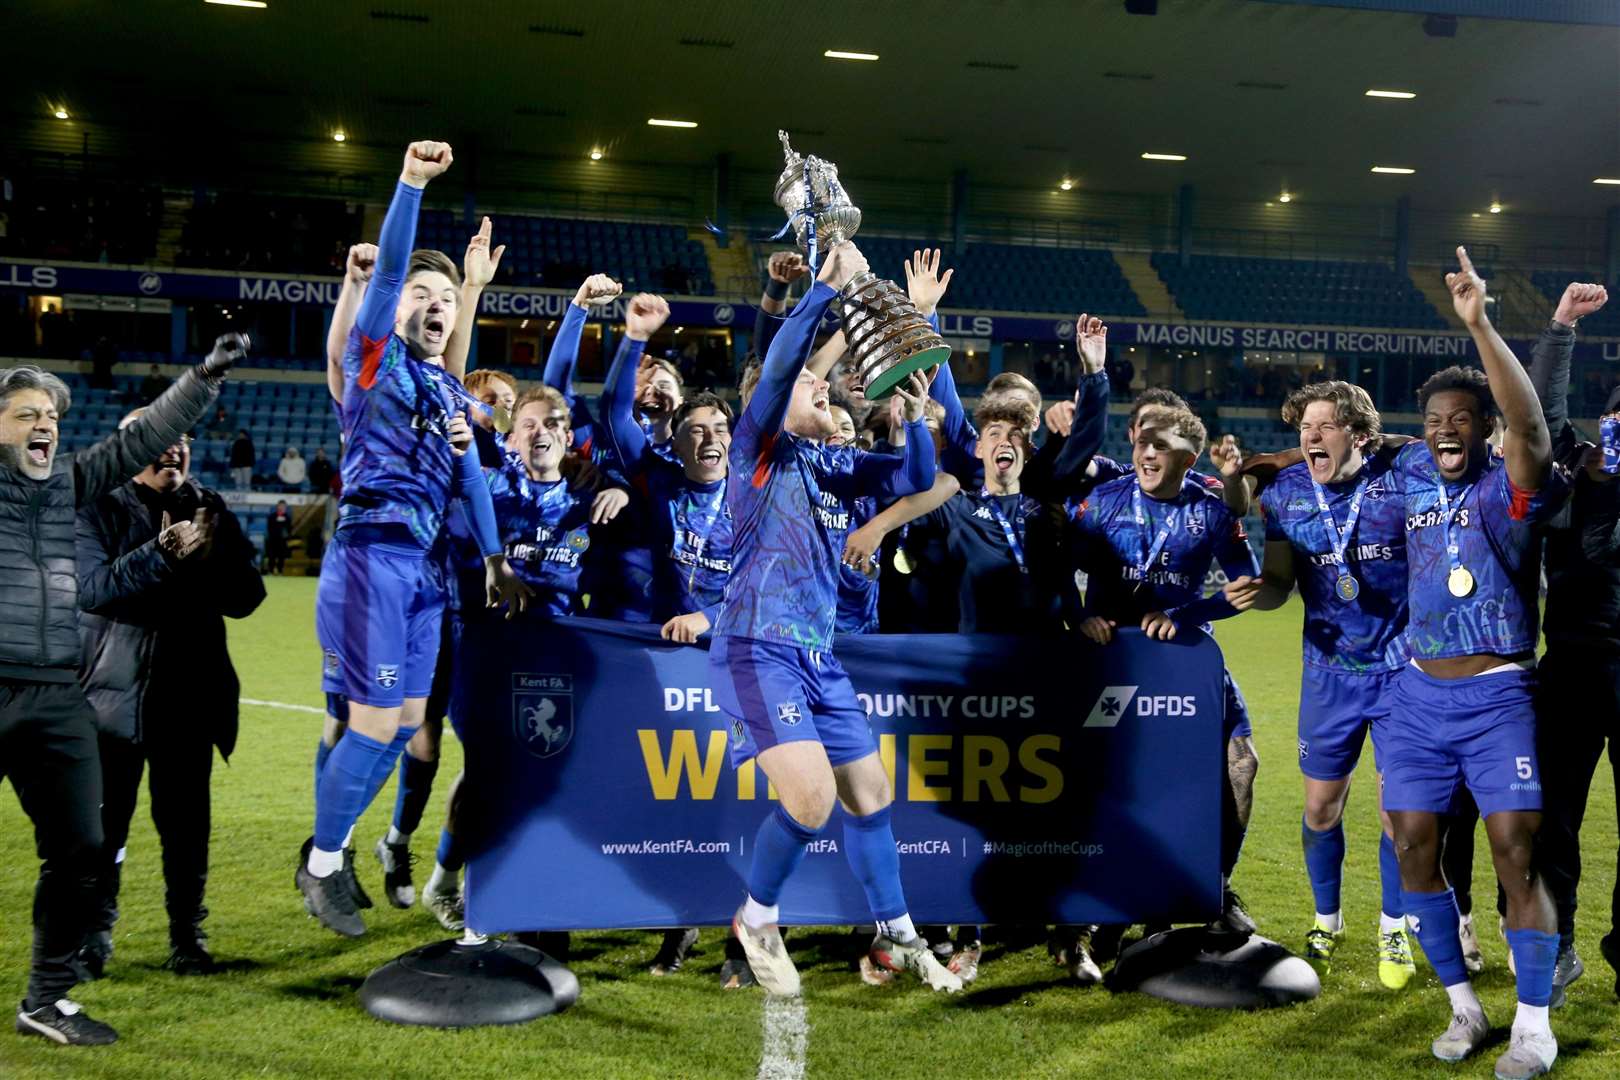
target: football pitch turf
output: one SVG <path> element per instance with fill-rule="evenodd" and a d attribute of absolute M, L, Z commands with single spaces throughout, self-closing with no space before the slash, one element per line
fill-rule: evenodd
<path fill-rule="evenodd" d="M 356 830 L 362 880 L 376 900 L 363 940 L 342 940 L 307 918 L 291 882 L 296 852 L 310 828 L 313 753 L 321 722 L 312 712 L 244 704 L 239 745 L 229 767 L 216 762 L 208 927 L 213 950 L 229 971 L 208 979 L 179 979 L 160 969 L 167 953 L 158 847 L 143 792 L 130 841 L 110 978 L 76 990 L 75 999 L 119 1029 L 122 1041 L 109 1048 L 64 1048 L 0 1031 L 0 1077 L 89 1077 L 130 1080 L 218 1077 L 363 1078 L 422 1077 L 750 1077 L 761 1074 L 763 998 L 759 991 L 721 992 L 716 977 L 722 958 L 721 930 L 707 930 L 684 970 L 659 980 L 645 974 L 658 940 L 651 932 L 576 934 L 571 965 L 583 984 L 580 1002 L 564 1015 L 523 1026 L 454 1032 L 395 1027 L 372 1020 L 357 1004 L 356 991 L 368 972 L 403 951 L 447 936 L 421 907 L 405 913 L 386 907 L 371 846 L 387 826 L 394 802 L 391 783 Z M 1495 1028 L 1492 1046 L 1459 1066 L 1432 1059 L 1427 1046 L 1449 1020 L 1444 995 L 1427 965 L 1403 993 L 1384 990 L 1376 977 L 1377 827 L 1369 747 L 1350 800 L 1344 907 L 1348 933 L 1319 1001 L 1254 1014 L 1203 1010 L 1067 984 L 1040 944 L 989 944 L 978 981 L 955 998 L 931 994 L 912 981 L 881 989 L 860 983 L 848 934 L 837 927 L 789 935 L 805 979 L 806 1077 L 1307 1077 L 1311 1078 L 1488 1077 L 1512 1019 L 1515 995 L 1493 909 L 1494 882 L 1481 829 L 1475 863 L 1476 924 L 1488 967 L 1475 981 Z M 1300 850 L 1301 783 L 1295 761 L 1300 612 L 1296 601 L 1277 613 L 1252 613 L 1222 624 L 1217 635 L 1253 712 L 1261 764 L 1254 817 L 1235 883 L 1264 933 L 1299 951 L 1313 908 Z M 1562 1047 L 1554 1077 L 1620 1078 L 1620 1015 L 1611 971 L 1597 953 L 1616 865 L 1615 794 L 1606 762 L 1594 784 L 1582 840 L 1586 856 L 1577 947 L 1588 968 L 1552 1021 Z M 318 707 L 318 654 L 313 642 L 314 579 L 274 579 L 262 610 L 230 630 L 245 699 Z M 14 1003 L 23 991 L 36 861 L 29 824 L 9 791 L 0 802 L 0 973 Z M 460 766 L 460 745 L 448 737 L 437 789 L 416 844 L 424 881 L 450 781 Z"/>

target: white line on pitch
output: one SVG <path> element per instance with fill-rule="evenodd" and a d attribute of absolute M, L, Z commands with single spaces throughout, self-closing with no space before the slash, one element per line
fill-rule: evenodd
<path fill-rule="evenodd" d="M 238 699 L 241 704 L 273 708 L 291 711 L 310 713 L 325 716 L 326 709 L 311 706 L 242 697 Z"/>
<path fill-rule="evenodd" d="M 763 1038 L 762 1055 L 758 1072 L 758 1080 L 802 1080 L 805 1073 L 805 1057 L 809 1028 L 806 1008 L 802 997 L 784 998 L 766 994 L 763 1009 Z"/>

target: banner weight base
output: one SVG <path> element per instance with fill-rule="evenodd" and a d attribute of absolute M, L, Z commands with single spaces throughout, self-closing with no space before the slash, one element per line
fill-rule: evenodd
<path fill-rule="evenodd" d="M 1177 1003 L 1208 1008 L 1253 1009 L 1295 1004 L 1316 998 L 1321 992 L 1320 980 L 1311 965 L 1281 945 L 1264 937 L 1237 935 L 1201 927 L 1185 927 L 1153 935 L 1124 949 L 1107 982 L 1114 992 L 1137 991 Z"/>
<path fill-rule="evenodd" d="M 571 971 L 541 951 L 515 942 L 489 939 L 472 943 L 462 940 L 441 941 L 407 952 L 371 972 L 358 992 L 361 1005 L 375 1018 L 397 1024 L 451 1028 L 523 1023 L 567 1009 L 579 998 L 579 982 Z"/>

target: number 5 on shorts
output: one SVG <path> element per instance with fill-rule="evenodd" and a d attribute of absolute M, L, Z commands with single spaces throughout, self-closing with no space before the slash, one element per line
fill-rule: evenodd
<path fill-rule="evenodd" d="M 1534 774 L 1530 756 L 1520 756 L 1515 758 L 1515 764 L 1517 776 L 1522 780 L 1530 780 Z"/>

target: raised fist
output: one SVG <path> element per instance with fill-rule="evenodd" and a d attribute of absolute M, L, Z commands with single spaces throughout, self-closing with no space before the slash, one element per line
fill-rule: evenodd
<path fill-rule="evenodd" d="M 868 262 L 853 242 L 846 241 L 830 249 L 818 276 L 818 280 L 827 284 L 836 290 L 840 290 L 855 276 L 869 270 Z"/>
<path fill-rule="evenodd" d="M 646 341 L 660 328 L 669 317 L 670 311 L 668 304 L 662 297 L 646 293 L 639 293 L 631 299 L 625 310 L 626 334 L 631 340 Z"/>
<path fill-rule="evenodd" d="M 590 275 L 580 286 L 572 302 L 582 308 L 609 303 L 618 297 L 622 292 L 623 286 L 607 275 L 598 273 Z"/>
<path fill-rule="evenodd" d="M 1607 300 L 1606 288 L 1602 284 L 1582 283 L 1571 283 L 1566 288 L 1558 304 L 1554 317 L 1559 322 L 1567 326 L 1574 326 L 1579 319 L 1595 312 L 1604 306 Z"/>
<path fill-rule="evenodd" d="M 492 282 L 506 245 L 491 249 L 492 223 L 490 218 L 486 216 L 482 220 L 480 231 L 470 239 L 464 256 L 463 273 L 464 284 L 476 288 L 482 288 Z"/>
<path fill-rule="evenodd" d="M 769 257 L 767 268 L 769 276 L 774 280 L 785 284 L 790 283 L 808 272 L 808 267 L 804 259 L 799 253 L 792 251 L 777 251 Z"/>
<path fill-rule="evenodd" d="M 378 251 L 377 245 L 368 243 L 357 243 L 350 247 L 347 257 L 345 270 L 348 280 L 358 285 L 367 284 L 374 269 Z"/>
<path fill-rule="evenodd" d="M 418 141 L 410 144 L 407 149 L 400 178 L 402 182 L 417 188 L 424 188 L 428 182 L 445 172 L 453 161 L 452 149 L 448 143 L 429 141 Z"/>
<path fill-rule="evenodd" d="M 218 336 L 211 352 L 200 365 L 200 372 L 207 377 L 221 377 L 233 366 L 245 358 L 250 344 L 249 336 L 239 333 L 229 333 Z"/>

